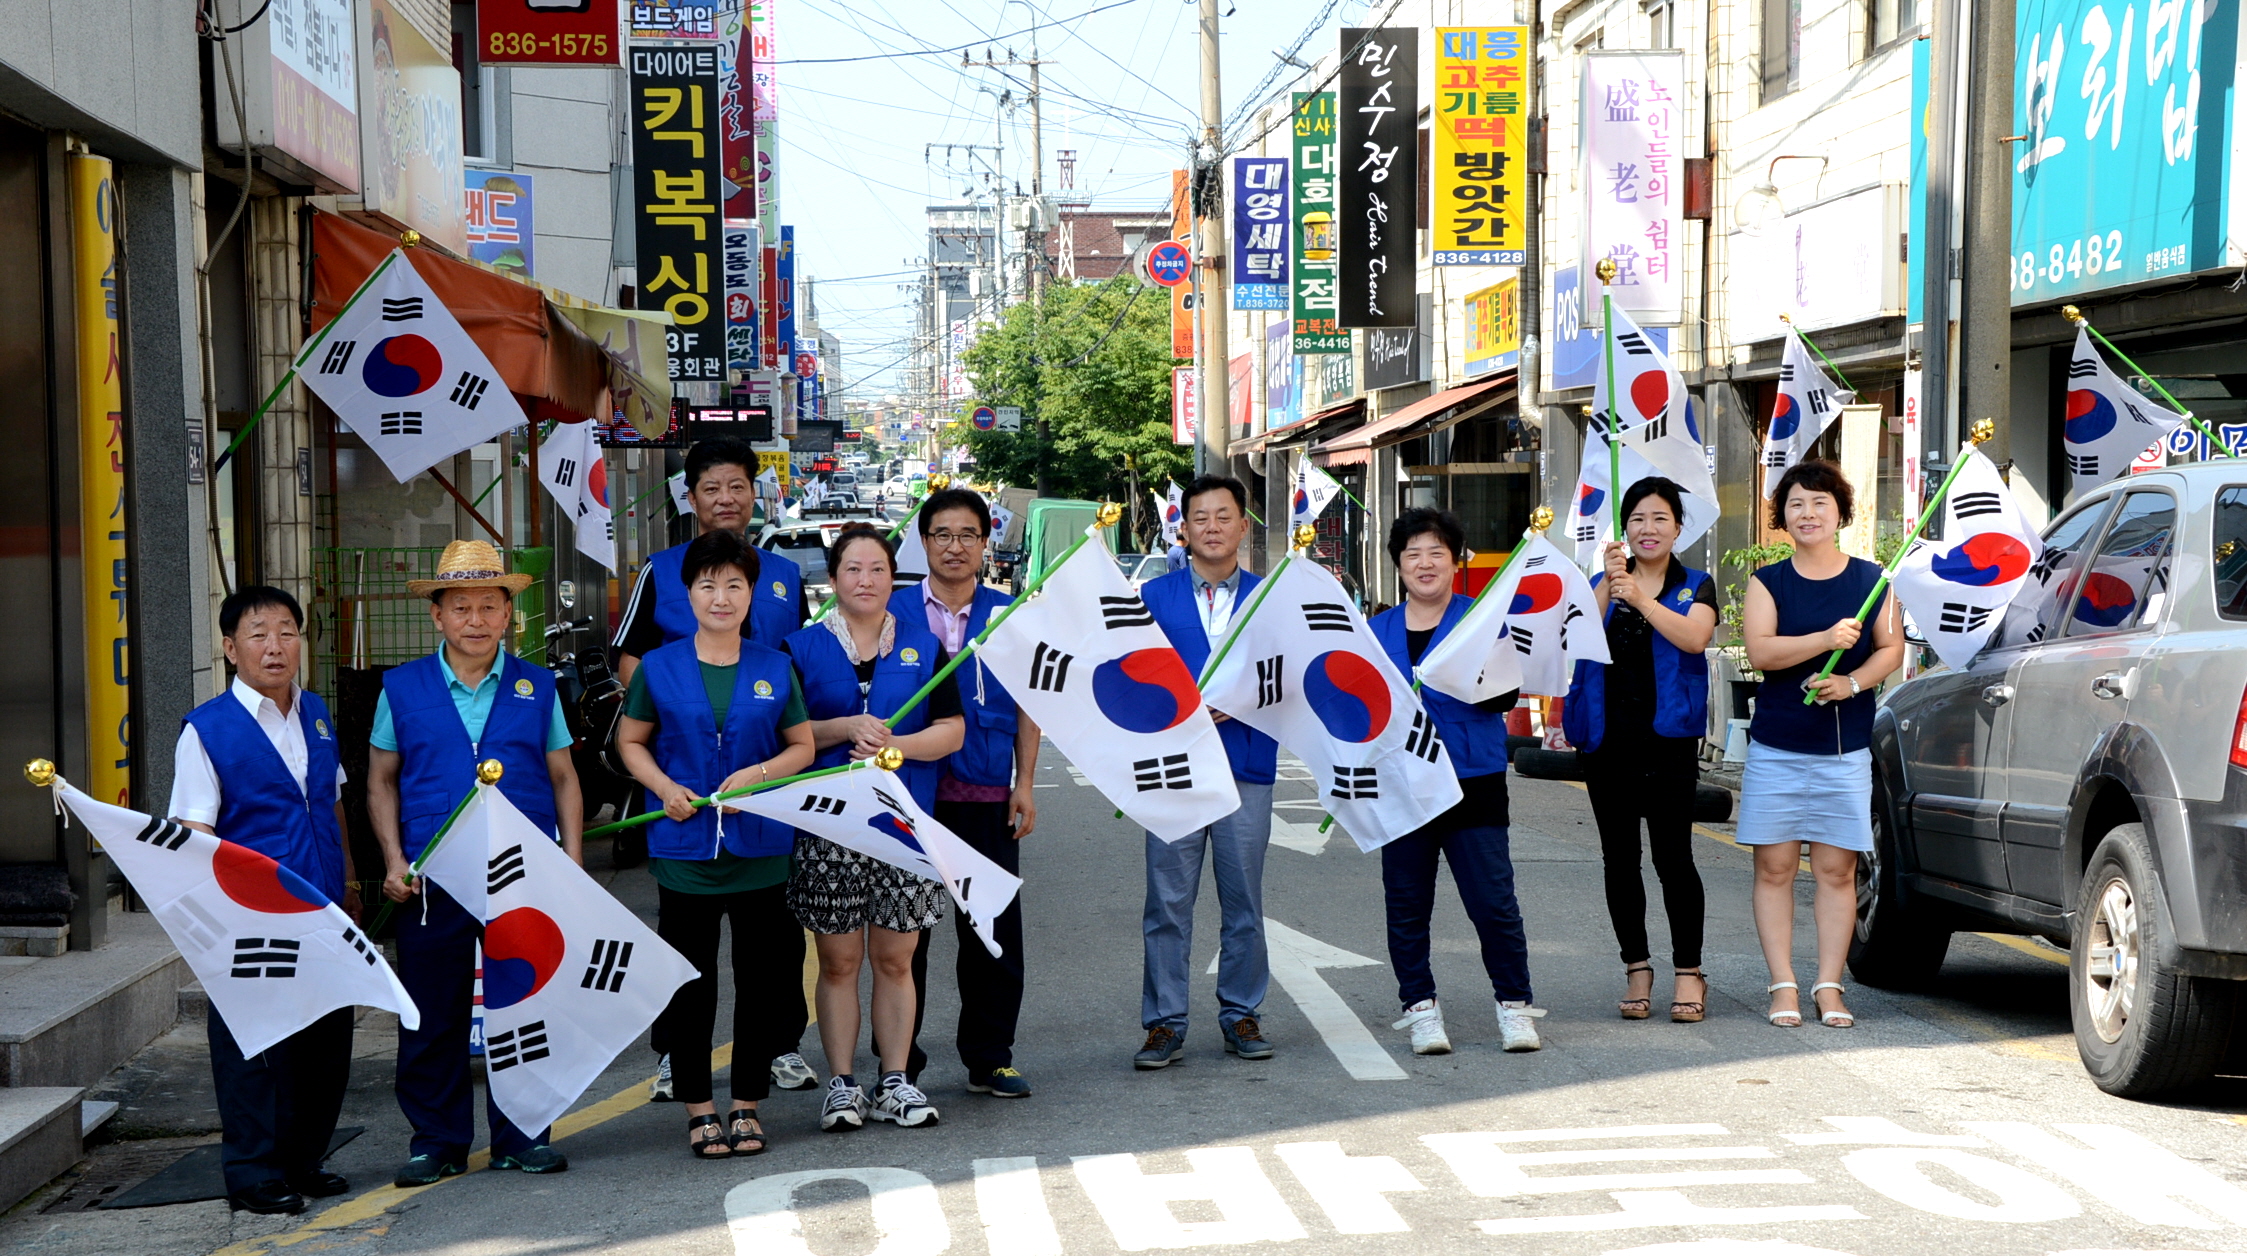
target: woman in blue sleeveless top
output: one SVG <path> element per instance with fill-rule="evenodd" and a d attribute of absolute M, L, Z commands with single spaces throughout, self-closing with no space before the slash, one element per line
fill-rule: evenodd
<path fill-rule="evenodd" d="M 911 1127 L 932 1122 L 938 1113 L 905 1072 L 915 1032 L 916 997 L 911 965 L 920 933 L 940 921 L 946 892 L 940 884 L 798 830 L 787 899 L 801 924 L 815 935 L 820 971 L 816 995 L 819 1029 L 831 1076 L 821 1117 L 823 1130 L 858 1129 L 868 1116 Z M 925 624 L 899 619 L 886 609 L 894 586 L 894 548 L 885 535 L 862 523 L 844 528 L 828 551 L 837 613 L 790 636 L 785 643 L 801 678 L 820 768 L 861 761 L 894 744 L 907 760 L 898 773 L 923 812 L 933 810 L 939 761 L 961 747 L 966 729 L 957 690 L 949 676 L 892 728 L 885 723 L 941 669 L 946 659 L 941 644 Z M 871 1099 L 853 1076 L 860 1017 L 860 972 L 870 958 L 874 975 L 870 1018 L 882 1075 Z"/>
<path fill-rule="evenodd" d="M 814 753 L 812 733 L 787 655 L 752 642 L 741 630 L 754 605 L 756 558 L 738 534 L 717 529 L 684 546 L 681 573 L 698 626 L 695 635 L 651 649 L 631 677 L 618 734 L 619 754 L 665 814 L 648 831 L 649 868 L 659 886 L 659 935 L 692 963 L 700 975 L 677 991 L 656 1026 L 655 1037 L 671 1049 L 674 1096 L 688 1107 L 690 1153 L 700 1160 L 759 1154 L 767 1145 L 757 1108 L 770 1091 L 771 1071 L 761 1062 L 792 1048 L 804 1019 L 801 985 L 803 934 L 785 900 L 794 829 L 758 817 L 695 806 L 695 799 L 792 775 L 810 766 Z M 710 1066 L 721 924 L 730 918 L 735 999 L 733 1037 L 740 1065 L 732 1070 L 732 1107 L 725 1122 L 716 1115 Z"/>
<path fill-rule="evenodd" d="M 1563 710 L 1566 735 L 1582 754 L 1588 794 L 1601 840 L 1607 905 L 1627 978 L 1618 1013 L 1625 1019 L 1649 1018 L 1654 982 L 1641 861 L 1641 819 L 1661 889 L 1670 935 L 1675 984 L 1669 1017 L 1688 1024 L 1705 1019 L 1707 983 L 1701 967 L 1706 897 L 1692 857 L 1692 808 L 1707 717 L 1706 650 L 1719 619 L 1708 573 L 1689 568 L 1672 554 L 1684 517 L 1682 487 L 1664 477 L 1648 476 L 1629 486 L 1620 502 L 1626 540 L 1605 545 L 1605 571 L 1594 585 L 1612 662 L 1578 662 Z"/>
<path fill-rule="evenodd" d="M 1809 844 L 1819 965 L 1811 996 L 1822 1024 L 1843 1029 L 1853 1025 L 1840 980 L 1855 922 L 1858 854 L 1872 849 L 1870 736 L 1878 684 L 1899 666 L 1905 652 L 1894 599 L 1884 593 L 1867 622 L 1855 618 L 1882 575 L 1879 565 L 1841 552 L 1838 531 L 1852 519 L 1852 488 L 1833 463 L 1810 459 L 1786 470 L 1770 502 L 1770 525 L 1787 532 L 1795 548 L 1791 558 L 1756 570 L 1745 600 L 1743 634 L 1748 663 L 1764 673 L 1755 703 L 1735 841 L 1755 849 L 1754 919 L 1771 978 L 1769 1020 L 1780 1027 L 1797 1027 L 1803 1021 L 1791 955 L 1795 884 L 1801 843 Z M 1833 650 L 1843 652 L 1833 672 L 1821 681 L 1816 676 Z"/>

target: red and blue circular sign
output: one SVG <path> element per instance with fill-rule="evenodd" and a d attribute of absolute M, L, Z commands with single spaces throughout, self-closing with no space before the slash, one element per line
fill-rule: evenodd
<path fill-rule="evenodd" d="M 971 420 L 976 429 L 982 431 L 989 431 L 994 429 L 997 416 L 994 408 L 987 406 L 978 406 L 972 411 Z"/>
<path fill-rule="evenodd" d="M 1191 255 L 1183 243 L 1173 240 L 1158 242 L 1149 252 L 1146 263 L 1147 274 L 1157 283 L 1166 287 L 1175 287 L 1187 281 L 1191 267 Z"/>

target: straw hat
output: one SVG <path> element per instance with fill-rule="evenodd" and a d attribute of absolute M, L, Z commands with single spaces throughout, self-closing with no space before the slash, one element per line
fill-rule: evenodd
<path fill-rule="evenodd" d="M 479 540 L 456 540 L 447 545 L 439 559 L 436 579 L 407 581 L 407 589 L 412 596 L 424 597 L 442 590 L 499 588 L 512 595 L 519 594 L 533 582 L 534 577 L 524 573 L 508 574 L 498 551 L 490 543 Z"/>

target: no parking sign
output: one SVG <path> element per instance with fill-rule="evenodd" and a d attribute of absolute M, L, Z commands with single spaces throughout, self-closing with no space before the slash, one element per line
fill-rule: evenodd
<path fill-rule="evenodd" d="M 975 428 L 980 431 L 989 431 L 994 430 L 997 420 L 997 413 L 991 406 L 978 406 L 972 411 L 971 420 Z"/>

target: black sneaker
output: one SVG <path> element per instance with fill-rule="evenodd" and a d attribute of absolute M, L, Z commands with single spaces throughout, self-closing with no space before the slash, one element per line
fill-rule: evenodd
<path fill-rule="evenodd" d="M 444 1177 L 460 1175 L 465 1172 L 465 1164 L 447 1161 L 435 1155 L 424 1154 L 411 1157 L 394 1175 L 394 1186 L 404 1189 L 433 1185 Z"/>
<path fill-rule="evenodd" d="M 1242 1016 L 1223 1030 L 1225 1051 L 1245 1060 L 1261 1060 L 1271 1058 L 1274 1053 L 1272 1045 L 1262 1035 L 1259 1023 L 1254 1016 Z"/>
<path fill-rule="evenodd" d="M 1033 1092 L 1025 1076 L 1018 1070 L 1010 1066 L 1002 1066 L 985 1073 L 971 1073 L 966 1087 L 971 1093 L 988 1094 L 1001 1098 L 1026 1097 Z"/>
<path fill-rule="evenodd" d="M 535 1175 L 565 1172 L 569 1166 L 566 1156 L 549 1145 L 537 1144 L 516 1155 L 492 1155 L 489 1166 L 495 1170 L 516 1170 Z"/>
<path fill-rule="evenodd" d="M 1144 1044 L 1133 1058 L 1133 1065 L 1136 1070 L 1147 1071 L 1161 1069 L 1181 1059 L 1183 1052 L 1183 1035 L 1167 1026 L 1158 1026 L 1149 1030 Z"/>

